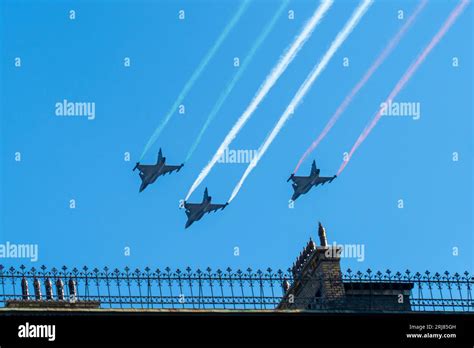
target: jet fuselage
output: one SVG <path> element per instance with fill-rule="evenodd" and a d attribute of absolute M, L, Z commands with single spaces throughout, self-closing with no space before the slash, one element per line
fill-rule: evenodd
<path fill-rule="evenodd" d="M 211 199 L 208 199 L 202 203 L 202 208 L 196 212 L 189 216 L 188 220 L 185 227 L 189 227 L 193 222 L 198 221 L 203 217 L 206 211 L 206 210 L 211 203 Z"/>
<path fill-rule="evenodd" d="M 311 169 L 310 175 L 301 177 L 302 176 L 295 176 L 293 173 L 287 181 L 293 180 L 292 186 L 294 190 L 291 200 L 294 201 L 301 195 L 308 193 L 312 187 L 315 187 L 319 185 L 323 185 L 327 182 L 331 183 L 336 177 L 336 174 L 332 177 L 320 177 L 320 169 L 317 168 L 315 161 L 313 161 Z"/>
<path fill-rule="evenodd" d="M 304 185 L 298 186 L 296 191 L 294 193 L 292 199 L 293 201 L 297 199 L 300 195 L 308 193 L 313 186 L 316 185 L 318 177 L 319 177 L 319 169 L 318 172 L 315 174 L 311 176 L 311 181 Z"/>
<path fill-rule="evenodd" d="M 161 174 L 161 171 L 166 161 L 162 161 L 162 162 L 155 165 L 156 169 L 155 169 L 144 176 L 140 188 L 140 192 L 142 192 L 149 184 L 153 184 Z"/>

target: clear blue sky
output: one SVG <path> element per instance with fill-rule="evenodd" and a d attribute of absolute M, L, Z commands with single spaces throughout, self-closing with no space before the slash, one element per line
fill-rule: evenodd
<path fill-rule="evenodd" d="M 377 1 L 335 56 L 245 184 L 239 195 L 225 211 L 209 215 L 184 231 L 185 214 L 177 205 L 249 102 L 269 71 L 317 6 L 317 0 L 292 0 L 288 7 L 296 12 L 294 21 L 282 16 L 207 132 L 196 152 L 180 173 L 162 177 L 139 195 L 139 178 L 132 168 L 152 133 L 192 73 L 239 6 L 238 1 L 5 1 L 1 3 L 0 31 L 1 41 L 1 212 L 0 243 L 39 243 L 39 261 L 35 264 L 22 260 L 0 260 L 7 264 L 91 266 L 132 267 L 256 267 L 289 268 L 310 236 L 317 237 L 317 221 L 324 222 L 330 242 L 365 245 L 365 260 L 344 259 L 341 266 L 355 269 L 456 271 L 473 270 L 472 64 L 473 54 L 472 3 L 399 95 L 398 101 L 421 103 L 421 119 L 383 118 L 336 181 L 299 198 L 294 209 L 287 208 L 293 190 L 286 180 L 303 152 L 322 129 L 330 116 L 402 24 L 396 12 L 403 8 L 406 18 L 418 3 L 414 1 Z M 171 165 L 181 163 L 217 97 L 235 72 L 233 57 L 244 57 L 279 5 L 276 1 L 254 0 L 185 100 L 186 115 L 175 115 L 144 162 L 154 162 L 160 146 Z M 333 175 L 361 131 L 411 62 L 436 32 L 458 1 L 431 1 L 401 43 L 367 84 L 311 158 L 315 158 L 323 175 Z M 337 1 L 230 148 L 257 149 L 298 88 L 357 5 L 357 1 Z M 206 185 L 217 204 L 226 201 L 247 164 L 218 164 L 192 197 L 192 201 L 200 201 Z M 96 102 L 96 120 L 55 117 L 55 103 L 63 100 Z M 186 21 L 178 21 L 178 10 L 186 10 Z M 309 173 L 310 160 L 302 166 L 301 174 Z M 131 58 L 131 68 L 123 67 L 124 56 Z M 350 68 L 342 67 L 343 56 L 350 58 Z M 21 57 L 22 68 L 14 67 L 14 57 Z M 77 209 L 69 209 L 69 199 L 76 199 Z M 459 57 L 459 68 L 451 67 L 453 57 Z M 13 161 L 17 150 L 23 155 L 20 163 Z M 76 20 L 68 19 L 70 9 L 76 10 Z M 131 162 L 124 162 L 124 152 L 131 152 Z M 459 152 L 459 162 L 452 162 L 452 152 Z M 404 199 L 404 209 L 397 209 L 397 199 Z M 131 247 L 131 256 L 124 256 L 124 247 Z M 459 256 L 453 256 L 452 247 L 459 247 Z M 233 256 L 235 247 L 240 247 L 240 256 Z"/>

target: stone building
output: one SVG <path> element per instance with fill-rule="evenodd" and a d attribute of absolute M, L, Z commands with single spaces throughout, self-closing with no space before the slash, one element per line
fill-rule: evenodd
<path fill-rule="evenodd" d="M 410 292 L 415 284 L 408 282 L 370 281 L 362 281 L 358 280 L 353 282 L 343 277 L 340 266 L 342 247 L 335 245 L 328 245 L 325 228 L 319 222 L 318 233 L 320 243 L 318 247 L 311 238 L 292 266 L 293 282 L 285 281 L 283 285 L 285 293 L 277 309 L 291 309 L 351 311 L 411 311 Z"/>

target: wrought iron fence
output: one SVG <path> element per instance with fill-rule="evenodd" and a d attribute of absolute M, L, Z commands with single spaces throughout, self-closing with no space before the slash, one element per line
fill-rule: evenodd
<path fill-rule="evenodd" d="M 194 271 L 188 267 L 184 271 L 167 268 L 153 270 L 149 268 L 132 270 L 126 267 L 122 270 L 105 267 L 100 270 L 96 268 L 69 269 L 65 266 L 60 269 L 53 268 L 49 270 L 45 267 L 27 269 L 23 266 L 6 268 L 0 264 L 0 306 L 39 305 L 50 306 L 56 304 L 71 306 L 78 305 L 104 308 L 181 309 L 274 309 L 287 300 L 288 290 L 294 284 L 320 283 L 329 279 L 301 278 L 295 277 L 290 269 L 286 271 L 267 269 L 265 271 L 248 269 L 244 271 L 228 268 L 224 270 L 198 269 Z M 336 280 L 346 288 L 346 295 L 340 298 L 338 307 L 333 300 L 315 295 L 296 297 L 300 308 L 331 310 L 378 310 L 382 308 L 373 306 L 374 299 L 383 297 L 397 289 L 404 289 L 409 292 L 409 310 L 418 311 L 455 311 L 474 312 L 474 304 L 472 290 L 474 279 L 468 272 L 462 274 L 445 272 L 441 274 L 401 272 L 394 273 L 389 270 L 385 272 L 354 272 L 349 269 Z"/>

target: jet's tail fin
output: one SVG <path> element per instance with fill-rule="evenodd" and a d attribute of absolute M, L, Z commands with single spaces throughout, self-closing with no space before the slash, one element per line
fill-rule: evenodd
<path fill-rule="evenodd" d="M 206 201 L 211 198 L 208 194 L 208 189 L 206 186 L 203 197 L 203 202 Z"/>
<path fill-rule="evenodd" d="M 311 171 L 311 175 L 312 175 L 316 174 L 318 170 L 317 169 L 316 163 L 314 159 L 312 164 Z"/>
<path fill-rule="evenodd" d="M 160 147 L 158 155 L 157 162 L 158 163 L 162 162 L 164 158 L 162 154 L 162 150 Z"/>

